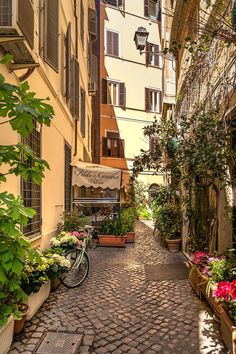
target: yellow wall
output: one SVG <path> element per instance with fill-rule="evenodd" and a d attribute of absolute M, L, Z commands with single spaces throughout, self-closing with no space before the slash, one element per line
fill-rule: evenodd
<path fill-rule="evenodd" d="M 36 244 L 44 247 L 48 245 L 50 237 L 54 234 L 61 215 L 64 209 L 64 143 L 66 142 L 72 147 L 72 159 L 74 153 L 75 135 L 74 137 L 75 125 L 75 121 L 70 112 L 63 95 L 63 69 L 65 64 L 63 57 L 64 46 L 63 42 L 67 29 L 68 23 L 71 22 L 72 26 L 72 56 L 75 52 L 75 22 L 73 5 L 73 1 L 67 1 L 61 0 L 59 10 L 59 73 L 53 70 L 39 55 L 38 44 L 39 40 L 38 35 L 38 24 L 39 0 L 33 2 L 35 14 L 35 32 L 34 49 L 27 48 L 36 62 L 40 65 L 27 80 L 30 86 L 30 90 L 36 92 L 38 98 L 50 98 L 49 102 L 53 107 L 55 114 L 54 118 L 50 127 L 43 126 L 41 130 L 41 142 L 42 150 L 41 157 L 49 162 L 50 170 L 45 171 L 45 178 L 42 183 L 42 232 Z M 78 133 L 77 138 L 78 147 L 77 158 L 83 160 L 83 147 L 85 147 L 91 158 L 91 148 L 88 152 L 88 145 L 92 146 L 88 139 L 88 122 L 92 123 L 92 117 L 91 98 L 88 93 L 88 42 L 89 38 L 88 29 L 88 4 L 87 0 L 83 0 L 85 15 L 84 21 L 85 27 L 85 35 L 84 40 L 85 46 L 85 50 L 83 50 L 80 38 L 80 34 L 78 32 L 78 59 L 80 66 L 80 86 L 84 88 L 86 96 L 86 135 L 83 139 L 80 132 L 80 119 L 78 122 Z M 13 132 L 8 125 L 2 125 L 0 133 L 0 144 L 13 144 L 20 141 L 20 136 Z M 20 179 L 10 175 L 7 179 L 7 183 L 2 184 L 1 190 L 7 190 L 15 194 L 20 194 Z M 19 84 L 18 76 L 26 71 L 24 70 L 10 74 L 6 65 L 1 65 L 0 71 L 5 77 L 7 82 L 15 84 Z M 79 16 L 80 5 L 77 12 Z M 80 22 L 78 27 L 80 31 Z"/>

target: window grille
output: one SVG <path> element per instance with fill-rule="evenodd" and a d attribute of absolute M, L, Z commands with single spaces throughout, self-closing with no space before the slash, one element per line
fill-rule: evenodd
<path fill-rule="evenodd" d="M 31 220 L 30 218 L 27 227 L 23 227 L 23 232 L 26 236 L 30 236 L 40 234 L 41 230 L 41 186 L 35 183 L 31 180 L 26 181 L 22 179 L 22 196 L 24 203 L 25 207 L 33 208 L 36 212 L 35 216 Z M 30 135 L 26 138 L 23 138 L 22 141 L 25 145 L 26 144 L 31 147 L 37 157 L 41 157 L 41 133 L 36 128 L 36 121 L 34 128 Z M 29 160 L 25 162 L 28 166 L 32 166 L 32 162 L 33 161 Z"/>
<path fill-rule="evenodd" d="M 12 0 L 0 0 L 0 26 L 12 26 Z"/>

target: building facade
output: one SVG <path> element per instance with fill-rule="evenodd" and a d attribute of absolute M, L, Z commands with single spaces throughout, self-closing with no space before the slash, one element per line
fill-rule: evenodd
<path fill-rule="evenodd" d="M 94 160 L 104 165 L 122 169 L 123 179 L 122 183 L 123 189 L 126 192 L 134 157 L 140 154 L 140 149 L 148 150 L 151 143 L 143 136 L 143 127 L 153 122 L 155 118 L 161 118 L 163 98 L 163 59 L 158 53 L 161 49 L 161 26 L 162 14 L 160 2 L 153 0 L 122 1 L 114 0 L 97 1 L 97 11 L 99 15 L 99 35 L 97 45 L 97 53 L 99 53 L 99 80 L 100 84 L 95 107 L 95 124 L 101 128 L 94 136 L 97 148 Z M 139 27 L 144 27 L 149 33 L 146 53 L 140 55 L 135 45 L 134 36 Z M 162 175 L 154 176 L 152 172 L 147 172 L 140 173 L 138 180 L 149 186 L 162 183 Z"/>
<path fill-rule="evenodd" d="M 47 246 L 56 229 L 64 210 L 71 210 L 72 204 L 71 175 L 71 160 L 75 158 L 88 162 L 92 160 L 92 146 L 91 141 L 93 121 L 92 102 L 92 97 L 96 92 L 96 58 L 92 52 L 92 44 L 96 37 L 96 17 L 95 4 L 93 0 L 77 0 L 73 1 L 55 0 L 11 0 L 7 1 L 0 1 L 0 46 L 1 58 L 7 51 L 13 55 L 13 62 L 9 65 L 1 65 L 0 70 L 8 83 L 19 84 L 27 79 L 31 91 L 35 92 L 37 97 L 50 99 L 55 115 L 50 127 L 36 125 L 28 138 L 24 140 L 35 152 L 39 156 L 49 162 L 50 170 L 46 171 L 44 180 L 40 186 L 30 182 L 25 182 L 19 178 L 10 176 L 1 188 L 18 195 L 22 195 L 25 205 L 34 208 L 37 213 L 24 231 L 25 235 L 29 237 L 35 245 Z M 12 131 L 8 125 L 1 125 L 0 137 L 0 145 L 14 144 L 19 142 L 23 139 Z"/>
<path fill-rule="evenodd" d="M 187 2 L 179 0 L 171 1 L 167 10 L 171 24 L 170 46 L 175 51 L 176 63 L 176 91 L 177 98 L 175 116 L 177 126 L 181 124 L 183 117 L 190 119 L 201 114 L 206 115 L 214 111 L 218 120 L 226 122 L 225 126 L 231 134 L 228 142 L 234 152 L 235 146 L 235 133 L 233 127 L 235 123 L 236 114 L 235 75 L 236 71 L 235 50 L 235 18 L 233 14 L 234 1 L 228 1 L 221 2 L 213 1 L 209 3 L 204 0 L 198 1 L 194 0 Z M 236 241 L 235 234 L 236 207 L 235 200 L 235 167 L 228 158 L 227 166 L 223 166 L 227 170 L 229 182 L 225 188 L 221 181 L 216 182 L 211 190 L 208 209 L 215 208 L 215 214 L 212 223 L 209 227 L 212 231 L 212 237 L 210 241 L 210 250 L 221 252 L 234 246 Z M 187 251 L 190 234 L 189 223 L 184 222 L 183 227 L 183 249 Z M 179 48 L 176 52 L 176 42 Z"/>

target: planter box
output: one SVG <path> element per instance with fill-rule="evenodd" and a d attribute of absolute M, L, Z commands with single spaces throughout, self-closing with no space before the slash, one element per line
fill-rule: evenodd
<path fill-rule="evenodd" d="M 208 280 L 208 278 L 200 272 L 200 271 L 192 262 L 188 261 L 187 265 L 189 269 L 189 276 L 188 278 L 189 282 L 193 289 L 200 298 L 201 298 L 202 294 L 202 290 L 205 289 L 205 295 L 206 293 L 206 288 Z"/>
<path fill-rule="evenodd" d="M 234 324 L 230 318 L 225 310 L 221 306 L 220 316 L 221 324 L 221 328 L 222 338 L 227 347 L 231 352 L 232 354 L 236 354 L 236 324 Z"/>
<path fill-rule="evenodd" d="M 126 237 L 126 243 L 134 243 L 135 241 L 135 232 L 127 232 Z"/>
<path fill-rule="evenodd" d="M 1 344 L 0 353 L 2 354 L 6 354 L 9 352 L 13 339 L 13 335 L 14 321 L 13 316 L 10 316 L 5 326 L 1 327 L 0 328 L 0 346 Z"/>
<path fill-rule="evenodd" d="M 33 294 L 29 295 L 27 304 L 28 304 L 29 308 L 28 315 L 27 313 L 26 319 L 27 321 L 31 319 L 42 305 L 47 298 L 48 298 L 50 291 L 50 281 L 41 286 L 40 290 L 36 293 L 31 293 Z"/>
<path fill-rule="evenodd" d="M 107 235 L 98 235 L 98 237 L 99 243 L 98 241 L 99 246 L 119 247 L 126 247 L 126 243 L 125 245 L 126 240 L 126 236 Z"/>

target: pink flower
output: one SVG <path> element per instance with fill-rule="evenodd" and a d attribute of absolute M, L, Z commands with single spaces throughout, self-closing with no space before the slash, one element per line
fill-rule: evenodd
<path fill-rule="evenodd" d="M 213 297 L 219 298 L 221 300 L 228 302 L 232 300 L 236 300 L 236 280 L 235 280 L 231 282 L 222 281 L 217 284 L 217 288 L 213 293 Z"/>
<path fill-rule="evenodd" d="M 199 251 L 195 253 L 194 256 L 194 263 L 197 264 L 201 264 L 202 262 L 206 262 L 208 255 L 204 252 Z"/>

